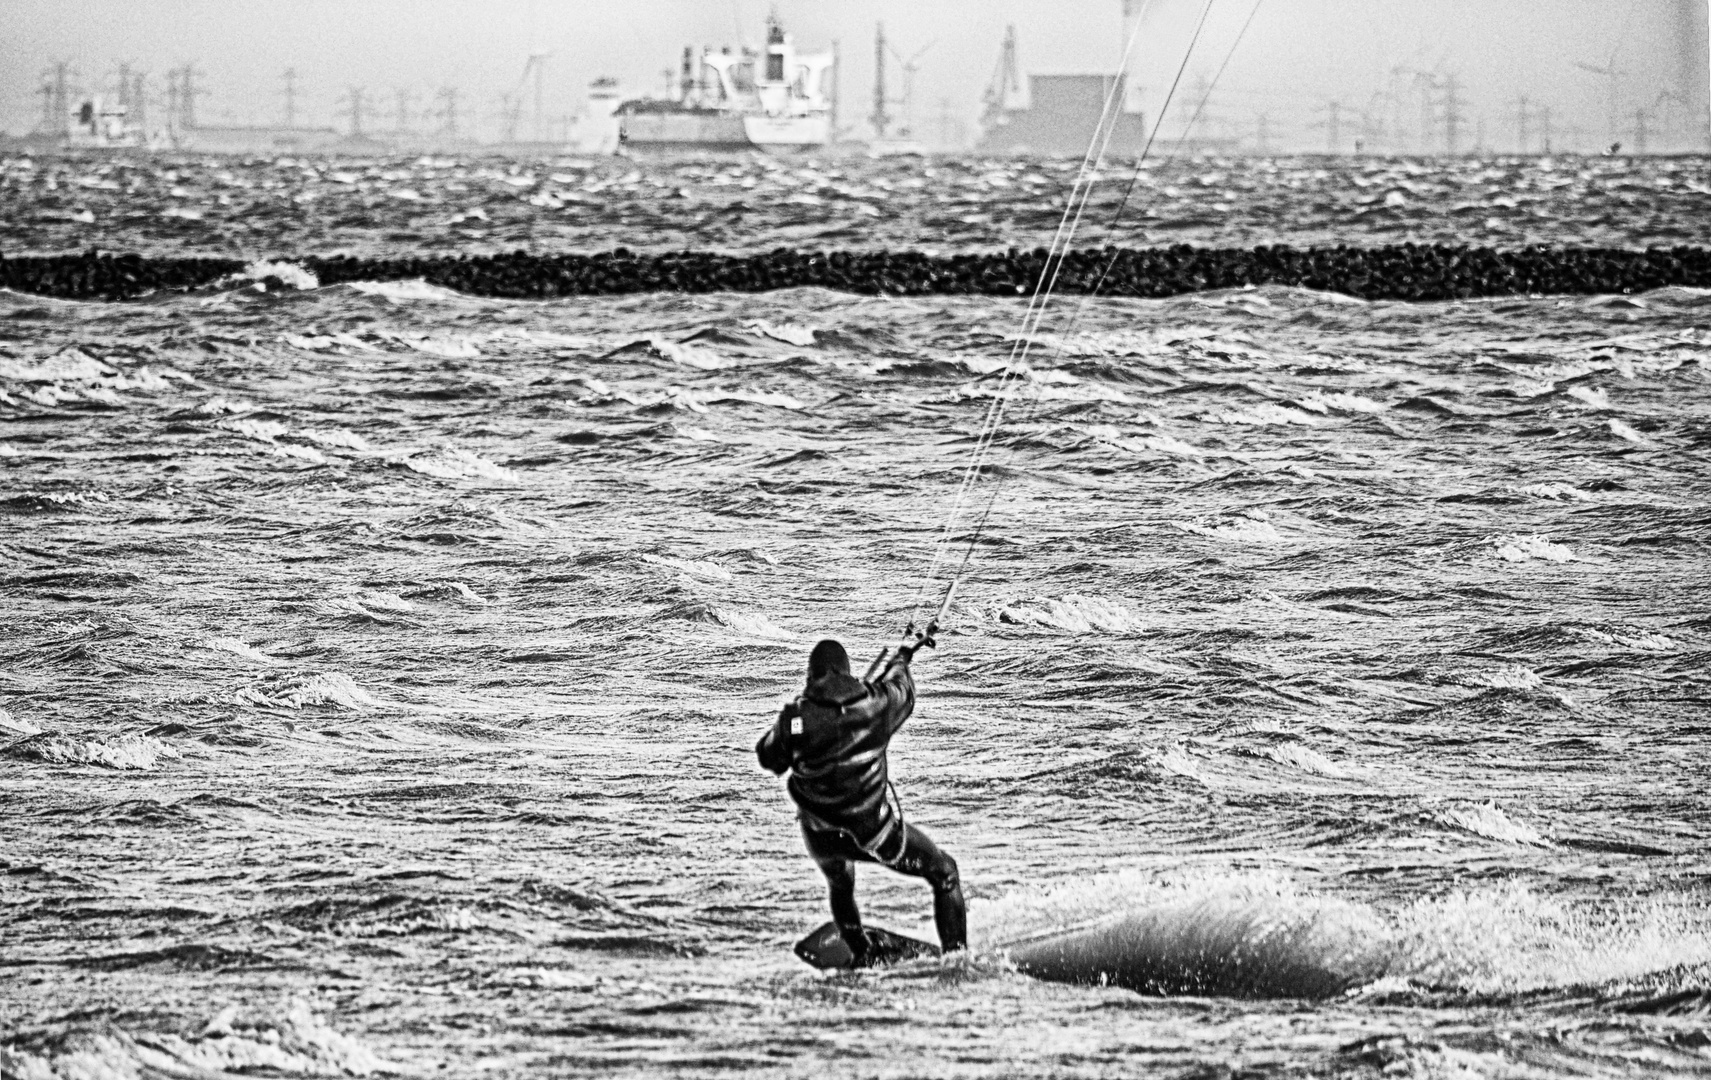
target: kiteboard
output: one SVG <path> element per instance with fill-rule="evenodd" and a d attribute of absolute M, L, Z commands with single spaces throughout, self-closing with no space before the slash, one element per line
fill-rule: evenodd
<path fill-rule="evenodd" d="M 853 956 L 834 922 L 827 922 L 799 941 L 794 948 L 795 955 L 813 967 L 823 970 L 847 970 L 852 968 Z M 941 951 L 938 946 L 876 927 L 864 926 L 863 932 L 868 944 L 868 966 L 882 966 L 918 958 L 939 956 Z"/>

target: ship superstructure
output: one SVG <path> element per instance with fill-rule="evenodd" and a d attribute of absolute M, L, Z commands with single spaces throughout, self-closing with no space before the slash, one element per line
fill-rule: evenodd
<path fill-rule="evenodd" d="M 678 78 L 669 97 L 632 99 L 617 106 L 621 143 L 630 150 L 802 150 L 823 146 L 830 140 L 833 103 L 825 88 L 836 61 L 834 52 L 801 53 L 775 18 L 769 19 L 765 49 L 744 48 L 740 51 L 685 48 Z"/>

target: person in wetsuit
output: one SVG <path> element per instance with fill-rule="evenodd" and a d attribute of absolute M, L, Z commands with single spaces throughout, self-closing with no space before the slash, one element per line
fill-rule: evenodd
<path fill-rule="evenodd" d="M 867 683 L 852 676 L 846 651 L 837 640 L 822 640 L 811 652 L 805 691 L 786 706 L 755 747 L 761 765 L 775 774 L 791 773 L 786 789 L 796 804 L 807 850 L 827 879 L 833 918 L 858 967 L 872 963 L 855 898 L 853 863 L 872 862 L 927 881 L 933 890 L 935 922 L 942 949 L 948 952 L 966 947 L 966 917 L 957 864 L 921 830 L 905 821 L 888 776 L 887 745 L 912 712 L 915 692 L 909 665 L 916 647 L 932 640 L 924 634 L 914 645 L 900 646 L 876 679 Z"/>

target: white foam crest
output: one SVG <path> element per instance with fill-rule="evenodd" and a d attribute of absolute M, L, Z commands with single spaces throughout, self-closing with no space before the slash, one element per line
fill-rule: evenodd
<path fill-rule="evenodd" d="M 1614 645 L 1644 651 L 1669 651 L 1677 648 L 1677 642 L 1662 634 L 1638 628 L 1617 628 L 1617 632 L 1608 632 L 1589 627 L 1577 626 L 1569 628 L 1574 635 L 1599 644 Z"/>
<path fill-rule="evenodd" d="M 773 641 L 796 641 L 798 635 L 779 626 L 764 614 L 743 611 L 733 608 L 696 602 L 692 602 L 673 609 L 672 614 L 690 621 L 720 626 L 741 635 Z"/>
<path fill-rule="evenodd" d="M 1574 909 L 1559 899 L 1538 896 L 1520 884 L 1419 900 L 1394 914 L 1387 944 L 1391 973 L 1428 985 L 1457 987 L 1479 993 L 1519 992 L 1552 987 L 1566 987 L 1631 979 L 1675 966 L 1711 962 L 1711 938 L 1702 909 L 1675 909 L 1655 900 L 1631 901 L 1591 911 Z"/>
<path fill-rule="evenodd" d="M 74 348 L 68 348 L 35 363 L 23 360 L 0 356 L 0 378 L 23 382 L 37 382 L 54 383 L 63 381 L 90 382 L 118 374 L 116 370 Z"/>
<path fill-rule="evenodd" d="M 1243 518 L 1209 525 L 1175 521 L 1168 522 L 1171 526 L 1185 532 L 1229 543 L 1285 543 L 1288 539 L 1269 522 Z"/>
<path fill-rule="evenodd" d="M 308 440 L 322 446 L 347 448 L 359 451 L 368 451 L 371 447 L 361 436 L 343 429 L 304 429 L 296 433 L 298 437 Z"/>
<path fill-rule="evenodd" d="M 1326 393 L 1315 391 L 1294 400 L 1294 404 L 1315 412 L 1333 412 L 1378 414 L 1388 410 L 1388 405 L 1348 393 Z"/>
<path fill-rule="evenodd" d="M 1618 419 L 1613 418 L 1608 421 L 1609 430 L 1614 434 L 1625 440 L 1641 446 L 1651 446 L 1653 442 L 1644 435 L 1626 423 Z"/>
<path fill-rule="evenodd" d="M 238 691 L 234 697 L 239 703 L 296 710 L 309 706 L 331 705 L 353 711 L 389 708 L 390 704 L 365 691 L 350 676 L 335 672 L 293 676 L 271 680 L 262 686 Z"/>
<path fill-rule="evenodd" d="M 355 281 L 344 283 L 353 291 L 381 297 L 391 302 L 448 300 L 460 298 L 460 294 L 450 289 L 428 283 L 422 277 L 397 281 Z"/>
<path fill-rule="evenodd" d="M 651 335 L 643 342 L 655 355 L 681 365 L 701 370 L 720 370 L 736 366 L 738 362 L 725 358 L 705 345 L 672 342 L 658 335 Z"/>
<path fill-rule="evenodd" d="M 1208 422 L 1229 425 L 1248 425 L 1252 426 L 1281 425 L 1318 426 L 1324 421 L 1304 410 L 1268 403 L 1262 403 L 1245 408 L 1204 414 L 1202 418 Z"/>
<path fill-rule="evenodd" d="M 1199 458 L 1222 456 L 1219 452 L 1194 445 L 1169 435 L 1147 436 L 1137 441 L 1138 446 L 1146 450 L 1186 457 Z"/>
<path fill-rule="evenodd" d="M 797 324 L 776 324 L 763 320 L 755 320 L 747 324 L 744 328 L 779 341 L 798 346 L 813 346 L 816 340 L 814 330 Z"/>
<path fill-rule="evenodd" d="M 23 737 L 41 734 L 43 729 L 30 721 L 15 717 L 5 710 L 0 709 L 0 732 L 15 737 Z"/>
<path fill-rule="evenodd" d="M 139 1077 L 203 1077 L 251 1075 L 330 1076 L 365 1076 L 407 1072 L 404 1066 L 384 1059 L 359 1042 L 331 1028 L 301 1000 L 290 1000 L 275 1018 L 239 1021 L 236 1006 L 223 1010 L 196 1036 L 131 1032 L 113 1025 L 90 1031 L 76 1031 L 56 1041 L 54 1051 L 34 1052 L 14 1046 L 0 1048 L 0 1073 L 23 1080 L 132 1080 Z"/>
<path fill-rule="evenodd" d="M 201 640 L 200 644 L 207 649 L 229 653 L 256 662 L 270 665 L 278 663 L 276 659 L 261 652 L 254 647 L 240 640 L 227 636 L 211 636 Z"/>
<path fill-rule="evenodd" d="M 217 421 L 214 426 L 259 442 L 274 443 L 277 438 L 287 432 L 288 428 L 284 423 L 270 420 L 242 419 L 228 419 Z"/>
<path fill-rule="evenodd" d="M 807 404 L 789 394 L 754 389 L 720 390 L 711 391 L 704 400 L 713 403 L 728 401 L 740 401 L 798 411 L 805 409 Z"/>
<path fill-rule="evenodd" d="M 300 290 L 314 290 L 319 288 L 320 282 L 314 273 L 300 265 L 285 261 L 259 260 L 250 264 L 236 276 L 259 283 L 268 277 L 273 277 L 291 287 Z"/>
<path fill-rule="evenodd" d="M 125 733 L 104 739 L 85 739 L 59 735 L 37 734 L 28 736 L 6 748 L 9 754 L 56 764 L 93 765 L 119 770 L 150 771 L 161 758 L 177 759 L 182 756 L 177 749 L 152 736 Z"/>
<path fill-rule="evenodd" d="M 1593 494 L 1563 482 L 1552 482 L 1540 484 L 1522 486 L 1516 489 L 1518 493 L 1536 498 L 1558 501 L 1590 501 L 1594 498 Z"/>
<path fill-rule="evenodd" d="M 1534 559 L 1562 564 L 1576 559 L 1575 554 L 1566 546 L 1552 542 L 1541 536 L 1510 536 L 1499 536 L 1491 541 L 1496 555 L 1503 560 L 1511 562 L 1523 562 Z"/>
<path fill-rule="evenodd" d="M 1576 398 L 1594 409 L 1607 410 L 1611 408 L 1607 392 L 1602 388 L 1596 388 L 1577 385 L 1569 388 L 1566 392 L 1569 396 Z"/>
<path fill-rule="evenodd" d="M 1298 742 L 1284 742 L 1262 746 L 1252 751 L 1253 754 L 1311 774 L 1332 778 L 1348 778 L 1351 772 L 1310 747 Z"/>
<path fill-rule="evenodd" d="M 510 482 L 520 480 L 516 473 L 464 449 L 447 444 L 441 447 L 388 458 L 387 462 L 422 474 L 442 479 L 481 479 Z"/>
<path fill-rule="evenodd" d="M 1535 828 L 1511 818 L 1493 802 L 1443 810 L 1434 815 L 1438 821 L 1451 827 L 1501 842 L 1533 846 L 1550 846 L 1550 842 Z"/>
<path fill-rule="evenodd" d="M 729 581 L 733 579 L 731 572 L 725 568 L 713 562 L 701 560 L 683 560 L 644 552 L 640 557 L 643 562 L 667 567 L 691 576 L 708 580 Z"/>
<path fill-rule="evenodd" d="M 999 605 L 994 617 L 998 622 L 1047 627 L 1079 634 L 1094 633 L 1129 633 L 1145 629 L 1145 619 L 1125 604 L 1101 597 L 1070 594 L 1060 598 L 1034 597 Z"/>
<path fill-rule="evenodd" d="M 1475 684 L 1496 688 L 1515 689 L 1537 689 L 1543 685 L 1543 678 L 1534 670 L 1521 665 L 1506 665 L 1491 671 L 1481 672 L 1470 677 L 1469 681 Z"/>

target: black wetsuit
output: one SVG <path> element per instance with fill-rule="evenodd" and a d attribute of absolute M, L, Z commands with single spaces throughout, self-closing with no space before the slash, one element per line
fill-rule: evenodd
<path fill-rule="evenodd" d="M 787 705 L 756 747 L 761 765 L 776 774 L 791 773 L 787 788 L 797 806 L 807 849 L 827 878 L 834 921 L 859 961 L 867 952 L 855 900 L 853 862 L 876 862 L 904 874 L 924 878 L 933 888 L 935 921 L 942 948 L 949 951 L 966 945 L 966 918 L 957 865 L 920 830 L 906 823 L 889 781 L 886 753 L 890 738 L 912 714 L 914 689 L 907 656 L 893 661 L 875 681 L 865 684 L 848 677 L 811 681 L 800 697 Z"/>

